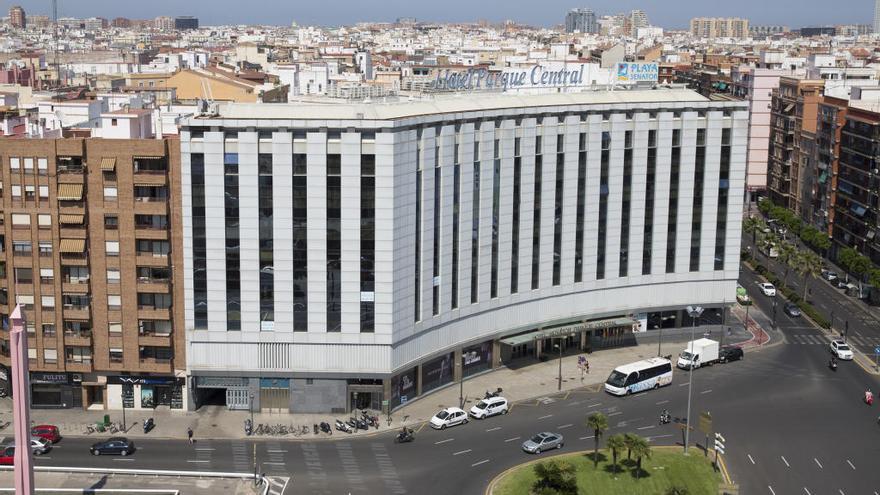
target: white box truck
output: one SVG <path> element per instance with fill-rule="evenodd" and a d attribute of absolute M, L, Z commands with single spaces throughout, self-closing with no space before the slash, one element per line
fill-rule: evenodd
<path fill-rule="evenodd" d="M 682 369 L 689 369 L 693 364 L 693 368 L 698 368 L 702 366 L 713 364 L 718 361 L 719 355 L 719 342 L 706 338 L 702 338 L 687 343 L 685 348 L 680 354 L 677 362 L 677 366 Z"/>

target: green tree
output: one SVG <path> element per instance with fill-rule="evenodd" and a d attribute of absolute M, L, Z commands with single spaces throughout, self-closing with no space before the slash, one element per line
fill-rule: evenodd
<path fill-rule="evenodd" d="M 637 462 L 636 469 L 636 478 L 640 477 L 642 464 L 642 459 L 645 458 L 650 459 L 652 452 L 652 450 L 647 440 L 641 437 L 637 437 L 637 442 L 632 447 L 632 453 L 636 458 Z"/>
<path fill-rule="evenodd" d="M 631 460 L 632 453 L 633 447 L 637 444 L 641 437 L 633 433 L 628 432 L 623 435 L 626 449 L 627 447 L 627 460 Z"/>
<path fill-rule="evenodd" d="M 757 242 L 756 238 L 758 233 L 762 233 L 766 227 L 766 223 L 758 217 L 750 216 L 743 221 L 743 231 L 752 236 L 752 245 L 753 253 L 752 256 L 755 256 L 754 251 L 757 251 Z"/>
<path fill-rule="evenodd" d="M 794 244 L 784 240 L 779 246 L 778 250 L 779 252 L 778 260 L 782 265 L 784 270 L 783 277 L 783 286 L 786 286 L 790 268 L 796 266 L 798 251 Z"/>
<path fill-rule="evenodd" d="M 536 464 L 534 468 L 536 479 L 533 485 L 533 493 L 544 495 L 576 495 L 578 491 L 577 486 L 576 469 L 571 464 L 564 462 L 549 461 Z"/>
<path fill-rule="evenodd" d="M 685 487 L 677 487 L 673 486 L 675 487 L 670 487 L 665 493 L 664 495 L 690 495 L 690 494 L 689 490 Z"/>
<path fill-rule="evenodd" d="M 606 443 L 606 447 L 611 451 L 612 455 L 614 472 L 616 473 L 618 468 L 617 463 L 618 456 L 619 452 L 628 447 L 623 434 L 615 434 L 608 437 Z"/>
<path fill-rule="evenodd" d="M 588 416 L 586 420 L 586 427 L 594 432 L 594 467 L 598 467 L 598 448 L 601 437 L 608 428 L 608 421 L 607 416 L 602 413 L 598 412 Z"/>
<path fill-rule="evenodd" d="M 804 280 L 803 289 L 803 294 L 802 299 L 807 302 L 808 287 L 810 280 L 817 277 L 821 274 L 823 261 L 821 257 L 812 251 L 806 250 L 799 252 L 796 267 L 798 274 L 802 276 Z"/>
<path fill-rule="evenodd" d="M 775 206 L 770 199 L 766 198 L 761 198 L 758 202 L 758 208 L 761 213 L 765 215 L 768 215 L 772 208 Z"/>

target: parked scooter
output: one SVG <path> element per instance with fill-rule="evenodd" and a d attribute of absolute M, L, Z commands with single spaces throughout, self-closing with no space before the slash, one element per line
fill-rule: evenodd
<path fill-rule="evenodd" d="M 367 424 L 369 428 L 371 426 L 378 430 L 379 420 L 378 416 L 373 416 L 369 414 L 367 410 L 362 410 L 362 418 Z"/>
<path fill-rule="evenodd" d="M 349 434 L 353 432 L 353 430 L 351 426 L 345 422 L 342 421 L 337 419 L 335 422 L 335 428 L 339 431 L 341 431 Z"/>
<path fill-rule="evenodd" d="M 322 421 L 320 424 L 320 428 L 323 433 L 326 433 L 332 435 L 332 429 L 329 423 L 325 422 Z"/>
<path fill-rule="evenodd" d="M 484 394 L 484 399 L 487 399 L 500 396 L 502 392 L 503 391 L 501 387 L 499 387 L 493 392 L 486 391 L 485 396 Z"/>
<path fill-rule="evenodd" d="M 414 432 L 411 428 L 404 427 L 398 434 L 395 439 L 395 443 L 405 443 L 414 441 L 415 435 L 414 437 Z"/>
<path fill-rule="evenodd" d="M 668 411 L 665 410 L 661 413 L 660 418 L 660 425 L 663 425 L 667 424 L 671 422 L 671 416 Z"/>
<path fill-rule="evenodd" d="M 153 418 L 149 418 L 143 422 L 143 434 L 147 434 L 154 428 L 155 424 Z"/>
<path fill-rule="evenodd" d="M 866 404 L 870 406 L 873 404 L 874 398 L 872 391 L 869 388 L 865 393 L 864 400 Z"/>

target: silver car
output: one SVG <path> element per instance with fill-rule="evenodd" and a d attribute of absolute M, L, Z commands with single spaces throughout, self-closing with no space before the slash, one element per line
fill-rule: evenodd
<path fill-rule="evenodd" d="M 525 452 L 530 453 L 537 454 L 547 450 L 563 448 L 564 440 L 562 435 L 558 433 L 542 432 L 537 434 L 522 444 L 522 448 Z"/>

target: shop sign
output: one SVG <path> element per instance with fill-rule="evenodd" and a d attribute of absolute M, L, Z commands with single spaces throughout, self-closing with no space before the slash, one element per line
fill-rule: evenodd
<path fill-rule="evenodd" d="M 110 384 L 120 384 L 124 385 L 128 384 L 133 385 L 169 385 L 176 384 L 183 385 L 183 378 L 169 377 L 156 377 L 134 376 L 109 376 L 106 381 Z"/>
<path fill-rule="evenodd" d="M 62 383 L 64 384 L 68 383 L 68 375 L 65 373 L 50 373 L 32 372 L 30 379 L 31 383 Z"/>
<path fill-rule="evenodd" d="M 653 63 L 622 62 L 617 64 L 616 78 L 618 82 L 657 82 L 659 73 L 658 64 Z"/>

